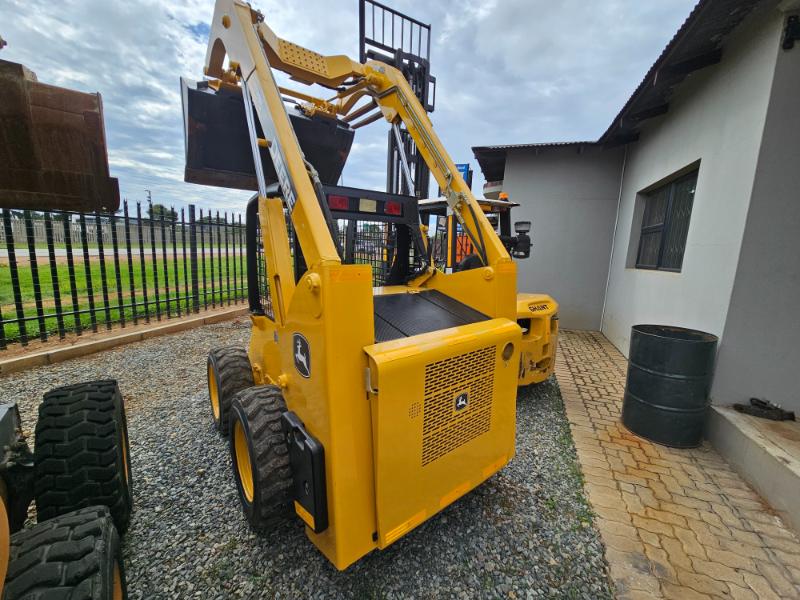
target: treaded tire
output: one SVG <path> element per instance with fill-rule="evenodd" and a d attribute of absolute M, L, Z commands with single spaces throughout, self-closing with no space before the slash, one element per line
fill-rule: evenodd
<path fill-rule="evenodd" d="M 103 505 L 108 507 L 118 531 L 123 534 L 127 529 L 132 509 L 132 477 L 126 419 L 122 397 L 116 380 L 106 380 L 83 383 L 56 388 L 45 393 L 36 426 L 34 456 L 36 477 L 34 487 L 38 521 L 43 521 L 85 507 Z"/>
<path fill-rule="evenodd" d="M 207 376 L 212 412 L 212 418 L 216 429 L 223 435 L 227 435 L 229 431 L 229 415 L 231 402 L 234 396 L 239 392 L 254 385 L 252 369 L 247 352 L 244 348 L 236 347 L 219 347 L 211 350 L 208 357 L 207 370 Z M 216 395 L 217 407 L 215 407 L 215 389 Z"/>
<path fill-rule="evenodd" d="M 292 514 L 292 490 L 293 482 L 288 450 L 281 427 L 281 418 L 287 407 L 279 387 L 266 385 L 252 387 L 238 393 L 232 401 L 230 416 L 231 426 L 230 447 L 235 481 L 244 514 L 252 527 L 258 530 L 271 529 Z M 252 476 L 252 493 L 250 499 L 244 488 L 240 474 L 240 454 L 237 450 L 237 430 L 240 426 L 245 439 Z"/>
<path fill-rule="evenodd" d="M 95 506 L 68 513 L 38 524 L 30 529 L 21 531 L 11 536 L 10 545 L 10 558 L 3 596 L 3 600 L 58 600 L 62 599 L 110 600 L 114 598 L 115 577 L 119 585 L 117 591 L 123 598 L 127 598 L 124 569 L 121 557 L 120 540 L 107 507 Z"/>

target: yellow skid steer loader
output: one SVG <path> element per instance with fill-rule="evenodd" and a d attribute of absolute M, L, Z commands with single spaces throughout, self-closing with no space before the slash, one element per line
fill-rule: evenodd
<path fill-rule="evenodd" d="M 376 548 L 382 550 L 502 469 L 515 454 L 515 404 L 522 332 L 517 322 L 516 265 L 444 149 L 425 110 L 403 73 L 387 62 L 367 58 L 362 64 L 344 56 L 325 56 L 278 37 L 260 13 L 239 0 L 218 0 L 214 11 L 203 83 L 183 82 L 188 181 L 258 191 L 248 207 L 248 275 L 252 328 L 249 349 L 218 348 L 208 356 L 208 383 L 214 424 L 229 436 L 236 483 L 244 513 L 253 527 L 265 529 L 293 512 L 305 522 L 308 538 L 340 570 Z M 383 118 L 397 138 L 408 135 L 444 194 L 447 205 L 476 250 L 477 266 L 451 274 L 433 267 L 416 196 L 370 191 L 336 185 L 357 128 Z M 331 91 L 326 99 L 276 84 L 272 69 L 286 72 L 294 81 Z M 389 265 L 383 272 L 373 266 L 376 255 Z"/>

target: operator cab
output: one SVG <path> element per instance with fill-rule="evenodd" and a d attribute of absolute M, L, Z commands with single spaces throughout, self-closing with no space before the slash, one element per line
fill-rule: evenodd
<path fill-rule="evenodd" d="M 340 186 L 322 185 L 327 206 L 323 207 L 344 264 L 369 264 L 372 268 L 375 339 L 377 343 L 488 320 L 488 316 L 436 290 L 430 289 L 410 289 L 404 284 L 426 271 L 431 262 L 431 244 L 426 244 L 420 224 L 420 201 L 411 196 Z M 250 307 L 254 313 L 271 315 L 272 310 L 267 280 L 263 270 L 265 264 L 258 225 L 256 195 L 247 206 L 247 243 L 257 250 L 247 252 Z M 288 219 L 287 223 L 294 262 L 296 282 L 307 271 L 302 251 Z M 280 189 L 276 183 L 268 188 L 268 197 L 280 197 Z"/>
<path fill-rule="evenodd" d="M 451 269 L 455 272 L 477 268 L 483 266 L 468 236 L 464 234 L 461 226 L 447 210 L 448 204 L 444 198 L 419 200 L 419 211 L 423 222 L 428 222 L 431 218 L 435 218 L 435 226 L 432 237 L 432 256 L 436 267 L 444 270 Z M 520 259 L 529 258 L 531 249 L 531 240 L 528 234 L 531 228 L 531 221 L 518 221 L 513 224 L 516 235 L 511 235 L 511 224 L 510 215 L 511 209 L 520 205 L 505 199 L 495 200 L 484 198 L 477 198 L 479 205 L 497 232 L 500 239 L 512 257 Z"/>

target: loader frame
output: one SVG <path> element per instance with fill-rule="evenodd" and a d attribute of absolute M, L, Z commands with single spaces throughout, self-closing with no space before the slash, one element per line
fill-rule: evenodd
<path fill-rule="evenodd" d="M 311 511 L 295 502 L 296 513 L 306 522 L 306 535 L 341 570 L 370 551 L 387 546 L 504 467 L 514 455 L 515 403 L 521 331 L 516 322 L 516 266 L 436 135 L 425 109 L 401 72 L 393 66 L 369 59 L 363 65 L 344 56 L 324 56 L 278 37 L 265 22 L 265 16 L 239 0 L 217 0 L 204 71 L 219 86 L 242 86 L 259 190 L 250 214 L 257 219 L 272 310 L 252 313 L 253 330 L 248 353 L 256 384 L 280 385 L 292 422 L 324 449 L 326 527 L 322 530 Z M 299 101 L 305 114 L 340 119 L 356 128 L 382 118 L 396 128 L 402 123 L 446 198 L 447 204 L 476 249 L 482 267 L 449 275 L 426 263 L 401 284 L 373 288 L 370 265 L 344 263 L 328 195 L 313 167 L 305 160 L 284 104 L 286 97 Z M 396 302 L 408 315 L 410 328 L 420 324 L 413 312 L 418 307 L 460 323 L 443 329 L 424 329 L 412 336 L 379 339 L 376 328 L 378 306 L 386 307 Z M 271 69 L 283 70 L 295 81 L 332 90 L 333 95 L 325 99 L 277 85 Z M 278 179 L 278 189 L 269 189 L 261 171 L 259 148 L 268 148 Z M 455 403 L 443 412 L 432 412 L 433 402 Z M 296 245 L 291 245 L 285 221 L 288 212 Z M 423 430 L 420 418 L 439 419 Z M 262 268 L 249 257 L 249 270 Z M 265 137 L 257 137 L 256 118 Z"/>

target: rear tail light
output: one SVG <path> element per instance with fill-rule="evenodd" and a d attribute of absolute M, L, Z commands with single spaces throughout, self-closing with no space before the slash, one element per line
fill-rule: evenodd
<path fill-rule="evenodd" d="M 402 215 L 402 207 L 401 203 L 393 201 L 387 201 L 385 204 L 385 214 L 392 215 Z"/>
<path fill-rule="evenodd" d="M 349 210 L 349 199 L 347 196 L 335 195 L 329 195 L 328 198 L 329 207 L 334 210 Z"/>

